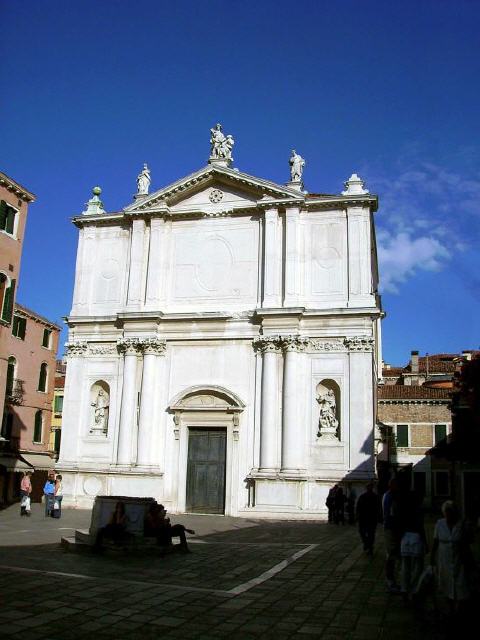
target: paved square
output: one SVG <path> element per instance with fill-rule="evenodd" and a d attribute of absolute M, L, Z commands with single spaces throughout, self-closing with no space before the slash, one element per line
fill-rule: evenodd
<path fill-rule="evenodd" d="M 20 518 L 16 506 L 0 513 L 0 627 L 3 638 L 67 640 L 71 638 L 229 638 L 234 639 L 311 637 L 360 639 L 434 638 L 442 636 L 430 604 L 424 615 L 418 615 L 398 598 L 386 593 L 383 578 L 383 553 L 380 528 L 376 554 L 372 561 L 363 555 L 356 528 L 315 522 L 270 522 L 206 516 L 172 516 L 173 522 L 182 522 L 198 532 L 191 540 L 192 554 L 173 554 L 162 557 L 145 553 L 102 555 L 66 552 L 58 545 L 62 535 L 71 535 L 74 528 L 87 528 L 90 512 L 65 510 L 61 521 L 46 519 L 36 504 L 31 519 Z"/>

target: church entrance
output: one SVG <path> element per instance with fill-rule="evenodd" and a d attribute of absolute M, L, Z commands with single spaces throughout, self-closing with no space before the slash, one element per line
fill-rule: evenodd
<path fill-rule="evenodd" d="M 186 511 L 194 513 L 223 514 L 225 510 L 225 481 L 227 428 L 194 428 L 190 427 L 188 439 L 187 477 L 186 496 Z"/>

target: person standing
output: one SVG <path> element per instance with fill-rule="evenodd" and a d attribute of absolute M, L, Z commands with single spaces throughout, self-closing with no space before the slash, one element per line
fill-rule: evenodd
<path fill-rule="evenodd" d="M 335 510 L 334 520 L 335 524 L 345 524 L 345 495 L 342 487 L 338 485 L 334 498 L 334 512 Z"/>
<path fill-rule="evenodd" d="M 423 570 L 425 553 L 427 552 L 427 542 L 424 527 L 424 520 L 422 508 L 422 499 L 420 495 L 413 491 L 407 494 L 403 502 L 402 516 L 403 524 L 402 528 L 404 532 L 401 541 L 400 551 L 401 555 L 401 590 L 405 601 L 407 602 L 411 599 L 421 574 Z"/>
<path fill-rule="evenodd" d="M 326 501 L 326 505 L 328 510 L 328 522 L 333 524 L 335 517 L 334 519 L 335 509 L 335 495 L 338 485 L 334 485 L 329 491 Z"/>
<path fill-rule="evenodd" d="M 396 560 L 400 558 L 400 544 L 402 533 L 402 529 L 400 511 L 400 494 L 398 482 L 395 478 L 390 480 L 389 484 L 389 488 L 384 495 L 382 503 L 385 549 L 386 553 L 385 572 L 386 582 L 388 590 L 392 593 L 399 593 L 400 589 L 395 579 Z"/>
<path fill-rule="evenodd" d="M 21 504 L 21 509 L 20 516 L 31 516 L 31 494 L 32 490 L 31 477 L 31 471 L 23 472 L 20 488 Z"/>
<path fill-rule="evenodd" d="M 46 482 L 43 490 L 45 502 L 45 517 L 51 516 L 50 515 L 54 505 L 55 484 L 54 479 L 49 477 Z"/>
<path fill-rule="evenodd" d="M 54 498 L 54 503 L 52 513 L 52 517 L 57 518 L 61 518 L 61 504 L 63 496 L 62 481 L 62 475 L 58 474 L 55 481 Z"/>
<path fill-rule="evenodd" d="M 470 595 L 467 578 L 467 572 L 471 568 L 472 558 L 469 546 L 469 537 L 465 523 L 461 520 L 459 510 L 453 501 L 446 501 L 442 506 L 442 511 L 444 518 L 438 520 L 435 526 L 433 544 L 431 554 L 431 564 L 436 567 L 437 582 L 439 589 L 449 602 L 450 614 L 457 613 L 460 603 L 468 599 Z"/>
<path fill-rule="evenodd" d="M 365 492 L 361 494 L 357 501 L 356 510 L 359 532 L 363 545 L 363 549 L 367 555 L 372 556 L 375 539 L 376 529 L 378 523 L 380 511 L 380 501 L 379 497 L 374 491 L 374 484 L 371 482 L 367 484 Z"/>

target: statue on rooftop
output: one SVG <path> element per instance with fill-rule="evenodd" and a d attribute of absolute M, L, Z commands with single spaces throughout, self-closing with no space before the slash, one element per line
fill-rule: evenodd
<path fill-rule="evenodd" d="M 222 124 L 218 124 L 213 128 L 211 130 L 211 139 L 210 137 L 211 150 L 210 159 L 219 159 L 232 160 L 232 151 L 234 144 L 234 140 L 232 135 L 225 136 L 222 130 Z"/>
<path fill-rule="evenodd" d="M 137 178 L 137 195 L 148 195 L 150 185 L 151 181 L 150 172 L 147 165 L 145 163 L 141 172 Z"/>
<path fill-rule="evenodd" d="M 298 154 L 297 154 L 295 150 L 292 150 L 292 154 L 289 161 L 290 166 L 291 180 L 293 182 L 300 182 L 302 177 L 303 171 L 305 164 L 305 160 Z"/>

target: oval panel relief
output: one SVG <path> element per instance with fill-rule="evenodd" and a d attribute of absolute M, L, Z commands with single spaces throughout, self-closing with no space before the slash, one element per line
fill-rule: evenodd
<path fill-rule="evenodd" d="M 196 266 L 195 274 L 198 285 L 205 290 L 211 292 L 216 292 L 223 291 L 228 285 L 231 279 L 231 274 L 233 263 L 233 252 L 228 242 L 222 237 L 216 235 L 208 238 L 205 242 L 201 252 L 202 256 L 201 261 Z"/>
<path fill-rule="evenodd" d="M 84 479 L 83 487 L 85 494 L 91 496 L 95 496 L 99 493 L 102 488 L 102 482 L 98 477 L 92 476 Z"/>

